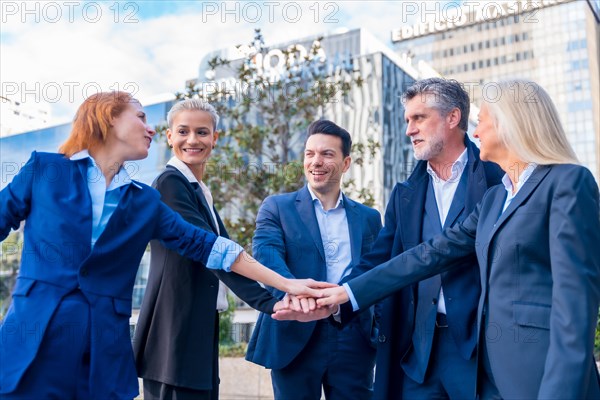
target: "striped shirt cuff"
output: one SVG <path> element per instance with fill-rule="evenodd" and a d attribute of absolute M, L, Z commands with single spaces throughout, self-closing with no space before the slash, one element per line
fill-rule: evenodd
<path fill-rule="evenodd" d="M 218 236 L 213 246 L 206 265 L 207 268 L 215 270 L 223 270 L 227 272 L 231 272 L 231 265 L 235 262 L 239 255 L 244 249 L 238 244 L 228 239 Z"/>

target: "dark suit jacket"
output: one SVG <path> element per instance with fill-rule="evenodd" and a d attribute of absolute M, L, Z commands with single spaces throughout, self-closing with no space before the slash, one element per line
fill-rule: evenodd
<path fill-rule="evenodd" d="M 212 390 L 218 378 L 218 314 L 216 310 L 216 302 L 220 279 L 226 283 L 237 295 L 256 309 L 270 314 L 277 299 L 255 282 L 235 273 L 207 270 L 202 264 L 186 258 L 166 248 L 159 241 L 152 241 L 150 269 L 147 286 L 134 338 L 134 353 L 140 377 L 176 386 L 202 390 Z M 153 185 L 161 194 L 163 202 L 182 216 L 186 221 L 206 230 L 217 233 L 208 204 L 200 188 L 192 185 L 182 173 L 172 166 L 167 166 L 165 171 L 158 176 Z M 221 236 L 228 237 L 226 230 L 215 210 Z"/>
<path fill-rule="evenodd" d="M 21 268 L 13 293 L 13 301 L 0 329 L 0 393 L 8 393 L 15 389 L 24 373 L 36 356 L 40 345 L 52 345 L 53 338 L 44 337 L 46 328 L 65 295 L 79 288 L 90 303 L 91 339 L 90 391 L 98 399 L 121 398 L 134 398 L 139 392 L 129 331 L 132 292 L 138 266 L 149 241 L 160 238 L 166 246 L 205 264 L 217 236 L 190 225 L 160 201 L 159 193 L 149 186 L 136 182 L 122 188 L 120 200 L 103 233 L 91 249 L 92 221 L 91 200 L 87 184 L 87 159 L 71 160 L 60 154 L 33 152 L 32 156 L 9 185 L 0 192 L 0 239 L 5 239 L 11 228 L 16 229 L 22 220 L 26 220 Z"/>
<path fill-rule="evenodd" d="M 258 213 L 252 251 L 257 260 L 285 277 L 294 278 L 312 278 L 319 281 L 325 281 L 327 272 L 322 241 L 312 199 L 306 186 L 299 191 L 270 197 L 265 200 Z M 271 369 L 281 369 L 288 365 L 302 350 L 307 344 L 316 326 L 316 322 L 276 321 L 268 315 L 261 314 L 248 347 L 246 359 Z M 381 227 L 380 213 L 375 210 L 353 201 L 344 195 L 343 199 L 348 222 L 353 263 L 357 263 L 362 255 L 370 249 Z M 361 315 L 360 326 L 365 340 L 370 341 L 372 326 L 372 313 L 365 312 Z M 279 297 L 285 295 L 277 290 L 270 289 Z"/>
<path fill-rule="evenodd" d="M 424 348 L 432 341 L 434 326 L 415 326 L 417 284 L 411 287 L 400 290 L 382 301 L 376 306 L 379 331 L 374 398 L 382 400 L 400 398 L 402 391 L 402 376 L 401 361 L 410 347 L 413 333 L 423 340 L 418 341 Z M 397 184 L 393 191 L 385 213 L 385 223 L 370 253 L 364 256 L 360 263 L 352 272 L 350 279 L 365 272 L 420 243 L 422 235 L 425 198 L 429 181 L 426 161 L 420 161 L 407 181 Z M 477 260 L 474 255 L 469 259 L 465 259 L 461 267 L 444 273 L 441 277 L 445 296 L 448 318 L 452 321 L 451 331 L 462 358 L 469 359 L 476 349 L 476 313 L 480 290 Z M 488 188 L 501 182 L 502 171 L 496 164 L 482 162 L 479 158 L 479 149 L 465 136 L 468 158 L 464 173 L 468 174 L 466 192 L 464 196 L 464 209 L 448 215 L 446 225 L 450 226 L 470 213 L 481 199 Z M 414 380 L 422 379 L 427 367 L 427 362 L 408 372 Z M 342 305 L 342 318 L 344 322 L 352 317 L 351 304 Z M 464 382 L 472 385 L 475 391 L 475 376 L 472 382 Z M 420 348 L 421 353 L 429 350 Z"/>
<path fill-rule="evenodd" d="M 538 166 L 502 214 L 506 191 L 502 186 L 491 187 L 473 213 L 461 224 L 348 282 L 361 308 L 367 307 L 407 285 L 436 274 L 458 268 L 465 258 L 477 254 L 482 290 L 477 311 L 479 329 L 485 329 L 487 351 L 495 382 L 503 398 L 542 399 L 600 399 L 600 385 L 593 354 L 594 338 L 600 298 L 600 231 L 598 187 L 589 171 L 581 166 L 569 165 Z"/>

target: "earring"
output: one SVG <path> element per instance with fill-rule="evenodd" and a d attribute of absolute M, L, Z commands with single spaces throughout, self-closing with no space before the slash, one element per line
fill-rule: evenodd
<path fill-rule="evenodd" d="M 172 150 L 173 146 L 171 143 L 170 143 L 168 144 L 169 148 L 171 148 Z"/>

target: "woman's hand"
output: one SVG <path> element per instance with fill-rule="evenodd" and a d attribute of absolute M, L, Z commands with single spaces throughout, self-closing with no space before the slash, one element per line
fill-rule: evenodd
<path fill-rule="evenodd" d="M 286 279 L 285 292 L 296 296 L 300 298 L 321 298 L 323 290 L 316 290 L 318 289 L 333 288 L 338 286 L 332 283 L 316 281 L 312 279 Z"/>

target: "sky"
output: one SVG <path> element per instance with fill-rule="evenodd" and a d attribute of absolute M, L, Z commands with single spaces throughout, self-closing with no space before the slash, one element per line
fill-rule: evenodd
<path fill-rule="evenodd" d="M 26 1 L 1 0 L 0 49 L 0 95 L 26 104 L 49 109 L 53 123 L 69 121 L 84 98 L 100 90 L 128 90 L 143 102 L 184 89 L 185 81 L 197 77 L 201 60 L 208 52 L 250 42 L 256 28 L 261 28 L 267 45 L 273 45 L 295 39 L 345 29 L 365 28 L 386 44 L 391 44 L 391 31 L 420 17 L 421 11 L 438 7 L 442 3 L 418 1 L 237 1 L 222 2 L 212 1 Z"/>

